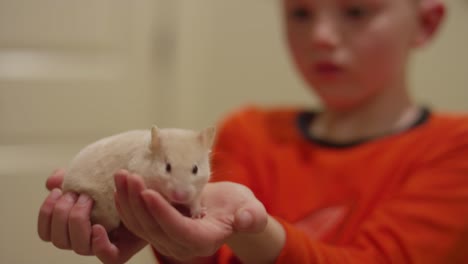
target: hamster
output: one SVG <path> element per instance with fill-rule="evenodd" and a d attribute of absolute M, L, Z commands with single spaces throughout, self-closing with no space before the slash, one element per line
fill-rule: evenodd
<path fill-rule="evenodd" d="M 133 130 L 101 139 L 85 147 L 74 157 L 66 170 L 62 187 L 64 192 L 86 193 L 95 201 L 91 214 L 91 223 L 103 225 L 108 232 L 119 226 L 120 220 L 114 201 L 114 194 L 115 188 L 113 176 L 119 169 L 124 169 L 142 176 L 147 187 L 155 190 L 162 194 L 171 204 L 183 204 L 189 208 L 191 216 L 195 218 L 202 217 L 205 212 L 200 201 L 200 193 L 211 177 L 210 160 L 210 151 L 215 135 L 215 128 L 213 127 L 198 131 L 173 128 L 159 128 L 154 126 L 149 130 Z"/>

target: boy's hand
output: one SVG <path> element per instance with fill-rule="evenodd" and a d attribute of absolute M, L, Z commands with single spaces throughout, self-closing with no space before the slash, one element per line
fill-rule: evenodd
<path fill-rule="evenodd" d="M 104 228 L 99 225 L 91 226 L 90 215 L 93 201 L 86 195 L 82 194 L 78 196 L 71 193 L 63 194 L 60 188 L 63 181 L 64 170 L 57 170 L 47 179 L 46 186 L 51 192 L 41 206 L 38 218 L 38 233 L 40 238 L 45 241 L 51 242 L 58 248 L 63 249 L 72 250 L 78 254 L 83 255 L 95 255 L 104 263 L 124 263 L 145 246 L 146 242 L 133 235 L 123 225 L 110 233 L 111 239 L 110 239 Z"/>
<path fill-rule="evenodd" d="M 204 189 L 201 198 L 203 206 L 207 208 L 206 215 L 200 219 L 194 219 L 184 216 L 171 205 L 157 192 L 146 188 L 140 176 L 121 171 L 115 175 L 116 191 L 115 197 L 117 207 L 122 220 L 130 231 L 152 244 L 155 249 L 163 255 L 180 260 L 187 260 L 195 257 L 213 255 L 235 232 L 260 232 L 265 228 L 267 220 L 266 210 L 249 189 L 241 185 L 227 182 L 213 183 L 208 183 Z"/>

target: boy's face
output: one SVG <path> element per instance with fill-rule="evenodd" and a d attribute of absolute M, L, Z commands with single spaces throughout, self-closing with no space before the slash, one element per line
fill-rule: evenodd
<path fill-rule="evenodd" d="M 405 77 L 406 65 L 410 50 L 418 44 L 418 35 L 421 29 L 419 4 L 418 0 L 283 0 L 285 23 L 288 43 L 294 62 L 307 83 L 312 86 L 325 104 L 330 108 L 345 109 L 366 101 L 379 92 L 389 87 L 402 86 Z"/>

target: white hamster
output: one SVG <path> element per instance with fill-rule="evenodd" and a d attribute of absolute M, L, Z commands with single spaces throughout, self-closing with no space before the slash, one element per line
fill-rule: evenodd
<path fill-rule="evenodd" d="M 133 130 L 101 139 L 83 148 L 72 160 L 65 174 L 62 188 L 64 192 L 86 193 L 95 201 L 91 214 L 91 223 L 103 225 L 107 231 L 114 229 L 121 223 L 114 202 L 114 193 L 115 189 L 113 175 L 120 169 L 124 169 L 142 176 L 147 187 L 160 192 L 170 203 L 188 205 L 192 217 L 202 217 L 205 211 L 200 202 L 199 195 L 211 176 L 210 161 L 210 151 L 215 135 L 215 129 L 212 127 L 199 131 L 171 128 L 158 128 L 154 126 L 149 130 Z"/>

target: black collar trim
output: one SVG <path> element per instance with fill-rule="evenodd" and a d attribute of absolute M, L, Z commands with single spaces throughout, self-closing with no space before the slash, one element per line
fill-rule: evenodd
<path fill-rule="evenodd" d="M 310 124 L 317 115 L 317 111 L 303 111 L 298 114 L 297 119 L 297 124 L 300 131 L 302 135 L 308 140 L 321 146 L 333 148 L 347 148 L 357 146 L 370 141 L 395 134 L 396 133 L 401 133 L 410 130 L 423 124 L 427 122 L 431 116 L 431 112 L 427 107 L 422 107 L 420 116 L 416 121 L 411 124 L 405 129 L 401 131 L 397 132 L 390 132 L 375 136 L 352 141 L 348 142 L 335 142 L 317 137 L 309 132 L 309 128 Z"/>

